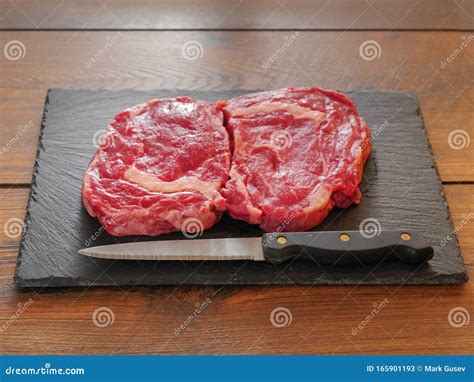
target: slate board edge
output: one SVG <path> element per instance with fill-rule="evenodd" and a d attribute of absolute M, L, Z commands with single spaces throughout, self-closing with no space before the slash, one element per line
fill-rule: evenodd
<path fill-rule="evenodd" d="M 469 279 L 469 276 L 464 258 L 463 258 L 458 236 L 456 232 L 452 218 L 451 210 L 447 200 L 440 174 L 436 159 L 434 155 L 432 147 L 427 130 L 426 129 L 425 120 L 421 109 L 419 100 L 417 96 L 413 94 L 416 100 L 418 107 L 417 111 L 422 121 L 422 128 L 425 134 L 429 153 L 431 156 L 437 176 L 439 187 L 439 191 L 443 199 L 443 201 L 448 213 L 449 223 L 454 234 L 454 238 L 456 245 L 458 249 L 458 255 L 460 258 L 464 268 L 464 275 L 465 279 L 464 283 L 467 283 Z"/>
<path fill-rule="evenodd" d="M 22 250 L 24 247 L 24 237 L 29 225 L 30 203 L 34 197 L 36 188 L 36 179 L 42 144 L 43 133 L 46 125 L 45 122 L 48 111 L 46 106 L 49 104 L 50 94 L 55 91 L 72 90 L 101 91 L 109 92 L 115 90 L 95 88 L 97 89 L 72 88 L 68 89 L 54 88 L 47 89 L 45 100 L 38 141 L 37 151 L 32 178 L 30 193 L 29 194 L 24 226 L 19 248 L 19 254 L 14 279 L 15 285 L 19 288 L 45 288 L 66 287 L 89 286 L 116 286 L 111 282 L 98 282 L 80 278 L 76 279 L 55 277 L 22 280 L 18 275 L 18 270 L 21 264 Z M 467 282 L 469 278 L 464 260 L 461 253 L 457 235 L 454 235 L 460 258 L 463 264 L 463 272 L 449 275 L 442 275 L 427 279 L 414 282 L 407 281 L 404 285 L 462 284 Z M 381 92 L 388 93 L 406 94 L 415 99 L 418 106 L 417 112 L 422 120 L 422 128 L 426 138 L 427 148 L 430 154 L 438 179 L 439 190 L 448 213 L 448 221 L 454 233 L 454 226 L 444 191 L 436 161 L 434 157 L 432 147 L 428 137 L 423 117 L 417 96 L 413 92 L 407 91 L 392 91 L 380 90 Z M 324 281 L 318 280 L 317 284 L 310 282 L 297 282 L 293 284 L 309 285 L 400 285 L 400 282 L 390 282 L 390 280 L 381 279 L 375 281 L 356 283 L 352 281 Z M 226 281 L 225 285 L 266 285 L 270 284 L 279 285 L 291 285 L 284 282 L 256 282 L 252 284 Z M 222 285 L 225 283 L 211 283 L 195 282 L 189 281 L 184 285 Z M 185 94 L 194 92 L 192 90 L 172 89 L 161 89 L 166 90 L 181 91 Z M 143 281 L 136 285 L 141 285 L 158 286 L 152 282 L 148 283 Z M 262 90 L 242 89 L 238 89 L 250 92 L 257 92 Z M 359 90 L 356 92 L 361 93 L 365 92 L 369 93 L 375 90 Z M 46 285 L 53 280 L 55 281 L 54 286 Z M 165 283 L 159 285 L 177 285 L 174 283 Z M 344 91 L 348 95 L 355 91 Z M 120 89 L 121 92 L 127 89 Z M 138 90 L 128 89 L 134 91 Z"/>
<path fill-rule="evenodd" d="M 271 283 L 265 282 L 244 283 L 234 282 L 217 283 L 187 282 L 182 286 L 244 286 L 259 285 L 263 286 L 276 285 L 285 285 L 289 287 L 293 285 L 312 285 L 313 287 L 333 285 L 341 287 L 351 285 L 366 286 L 383 285 L 418 285 L 422 286 L 433 285 L 457 285 L 468 282 L 467 276 L 460 273 L 452 275 L 443 275 L 424 281 L 411 282 L 409 279 L 406 283 L 395 282 L 386 280 L 379 280 L 367 282 L 354 283 L 353 281 L 318 281 L 317 283 L 307 282 L 295 282 L 291 284 L 284 282 L 275 282 Z M 116 287 L 117 285 L 111 282 L 91 282 L 88 280 L 76 279 L 71 283 L 72 279 L 68 278 L 49 278 L 45 279 L 33 279 L 25 281 L 21 280 L 16 280 L 16 287 L 23 289 L 52 289 L 66 287 L 74 288 L 75 287 Z M 121 284 L 121 286 L 126 286 L 130 287 L 137 286 L 152 286 L 156 287 L 167 286 L 176 286 L 176 283 L 161 283 L 158 285 L 152 282 L 148 283 L 143 281 L 138 284 Z M 54 285 L 48 286 L 51 281 L 54 281 Z"/>
<path fill-rule="evenodd" d="M 47 105 L 49 104 L 49 100 L 50 94 L 54 89 L 48 89 L 46 92 L 39 134 L 38 141 L 36 156 L 34 165 L 32 177 L 31 184 L 25 216 L 23 229 L 19 247 L 19 251 L 14 277 L 14 282 L 16 286 L 22 288 L 23 280 L 20 279 L 18 273 L 21 264 L 22 258 L 22 254 L 24 246 L 25 235 L 28 229 L 30 213 L 30 203 L 34 197 L 36 186 L 36 177 L 38 172 L 38 168 L 41 151 L 42 142 L 43 134 L 45 128 L 45 124 L 47 111 Z M 37 280 L 31 280 L 32 284 Z"/>

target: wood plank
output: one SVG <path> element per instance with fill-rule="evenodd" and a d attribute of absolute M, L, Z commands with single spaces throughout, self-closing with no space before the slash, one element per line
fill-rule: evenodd
<path fill-rule="evenodd" d="M 0 247 L 15 248 L 18 246 L 23 227 L 22 227 L 25 215 L 29 192 L 29 188 L 25 188 L 12 186 L 10 187 L 0 188 L 0 194 L 1 198 L 0 205 Z"/>
<path fill-rule="evenodd" d="M 0 109 L 2 113 L 0 124 L 0 184 L 30 183 L 45 95 L 48 88 L 97 88 L 114 89 L 127 88 L 141 90 L 168 88 L 219 90 L 235 88 L 258 89 L 313 85 L 322 87 L 349 90 L 373 89 L 382 90 L 409 90 L 417 94 L 437 163 L 443 181 L 474 181 L 474 143 L 456 151 L 449 144 L 449 137 L 452 130 L 461 129 L 472 138 L 474 88 L 471 68 L 474 61 L 474 51 L 471 44 L 460 50 L 463 41 L 472 41 L 474 36 L 454 32 L 218 32 L 0 32 L 0 47 L 15 39 L 25 46 L 25 56 L 15 61 L 2 59 L 2 81 L 0 85 Z M 376 41 L 380 48 L 380 57 L 369 60 L 363 59 L 359 52 L 361 45 L 370 40 Z M 202 48 L 202 57 L 184 57 L 182 48 L 196 42 L 197 52 Z M 451 55 L 450 62 L 442 70 L 441 63 Z"/>
<path fill-rule="evenodd" d="M 470 354 L 474 341 L 474 334 L 469 325 L 458 327 L 451 326 L 448 319 L 449 312 L 460 307 L 473 314 L 473 283 L 456 286 L 424 286 L 280 287 L 213 287 L 107 288 L 19 291 L 14 289 L 12 280 L 17 250 L 12 247 L 15 243 L 2 239 L 0 246 L 0 347 L 5 354 L 55 353 L 64 354 L 184 354 L 330 354 L 334 353 L 383 354 Z M 474 213 L 474 185 L 446 185 L 445 190 L 463 254 L 471 274 L 474 270 L 474 221 L 467 218 Z M 15 193 L 2 189 L 0 193 L 0 224 L 13 217 L 21 218 L 24 213 L 27 189 L 17 189 Z M 270 318 L 273 310 L 287 308 L 293 317 L 289 326 L 278 328 L 272 325 Z M 102 309 L 103 317 L 114 317 L 113 324 L 102 327 L 95 325 L 92 317 L 95 310 L 106 307 L 113 312 Z"/>
<path fill-rule="evenodd" d="M 331 29 L 349 30 L 372 29 L 472 29 L 473 25 L 474 4 L 470 1 L 440 0 L 375 0 L 370 2 L 363 0 L 294 0 L 290 2 L 275 0 L 254 1 L 250 0 L 199 0 L 195 1 L 179 0 L 163 0 L 159 1 L 139 0 L 132 2 L 121 0 L 110 2 L 95 0 L 78 1 L 44 0 L 40 2 L 33 0 L 22 0 L 13 2 L 3 1 L 0 6 L 1 27 L 5 29 L 36 29 L 40 30 L 53 29 L 160 29 L 166 30 L 175 29 L 269 29 L 314 29 L 318 30 Z"/>

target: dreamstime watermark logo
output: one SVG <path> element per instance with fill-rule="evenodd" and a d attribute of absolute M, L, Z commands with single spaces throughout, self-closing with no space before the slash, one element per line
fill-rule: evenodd
<path fill-rule="evenodd" d="M 291 312 L 288 308 L 284 307 L 277 307 L 271 312 L 270 317 L 270 321 L 273 326 L 277 328 L 281 328 L 290 326 L 292 322 L 293 317 Z"/>
<path fill-rule="evenodd" d="M 373 238 L 380 235 L 381 234 L 381 230 L 382 228 L 380 223 L 377 219 L 373 218 L 367 218 L 362 221 L 359 226 L 359 230 L 362 237 L 367 238 Z"/>
<path fill-rule="evenodd" d="M 0 333 L 4 332 L 6 330 L 12 326 L 13 324 L 34 302 L 32 298 L 30 298 L 30 299 L 23 303 L 18 303 L 16 312 L 0 327 Z"/>
<path fill-rule="evenodd" d="M 92 320 L 95 326 L 102 328 L 113 325 L 115 318 L 114 312 L 110 308 L 106 307 L 99 307 L 93 312 L 92 316 Z"/>
<path fill-rule="evenodd" d="M 104 144 L 107 135 L 105 130 L 102 129 L 95 132 L 92 137 L 92 142 L 94 146 L 96 149 L 100 147 L 101 145 L 103 148 L 107 148 L 108 144 Z"/>
<path fill-rule="evenodd" d="M 84 67 L 85 69 L 89 69 L 95 64 L 100 61 L 100 60 L 105 53 L 116 43 L 121 36 L 122 32 L 118 32 L 114 34 L 114 35 L 106 37 L 106 42 L 103 47 L 102 47 L 91 57 L 84 63 Z"/>
<path fill-rule="evenodd" d="M 298 217 L 298 214 L 294 212 L 291 212 L 276 229 L 266 235 L 266 238 L 262 241 L 262 245 L 266 248 L 269 244 L 269 241 L 273 241 L 281 232 L 285 231 L 286 227 Z"/>
<path fill-rule="evenodd" d="M 369 314 L 365 317 L 365 319 L 360 322 L 356 327 L 352 329 L 352 335 L 355 336 L 369 324 L 375 316 L 387 306 L 389 302 L 388 298 L 385 298 L 384 300 L 379 303 L 375 303 L 373 304 L 373 308 Z"/>
<path fill-rule="evenodd" d="M 17 130 L 17 131 L 13 137 L 0 149 L 0 155 L 4 154 L 5 153 L 14 145 L 20 140 L 22 136 L 26 134 L 26 133 L 33 125 L 33 121 L 29 120 L 25 125 L 18 125 Z"/>
<path fill-rule="evenodd" d="M 99 228 L 91 235 L 85 240 L 84 245 L 86 247 L 88 247 L 92 245 L 95 240 L 99 238 L 102 234 L 106 230 L 104 226 L 107 226 L 113 223 L 114 223 L 115 217 L 116 216 L 112 216 L 112 217 L 105 218 L 105 220 L 101 221 L 101 224 Z"/>
<path fill-rule="evenodd" d="M 291 135 L 288 131 L 282 130 L 278 130 L 276 131 L 275 131 L 271 134 L 270 139 L 271 146 L 278 150 L 280 150 L 288 147 L 291 145 L 292 139 Z"/>
<path fill-rule="evenodd" d="M 451 52 L 451 54 L 442 61 L 440 63 L 440 67 L 441 69 L 445 69 L 448 65 L 450 63 L 470 45 L 474 40 L 474 35 L 471 34 L 467 36 L 462 36 L 461 40 L 462 40 L 459 46 Z"/>
<path fill-rule="evenodd" d="M 201 303 L 196 303 L 195 307 L 196 307 L 191 315 L 189 315 L 186 319 L 179 327 L 174 330 L 174 335 L 177 336 L 187 329 L 197 318 L 211 303 L 213 301 L 209 298 L 208 298 Z"/>
<path fill-rule="evenodd" d="M 364 141 L 361 146 L 362 150 L 363 150 L 375 140 L 385 129 L 389 124 L 387 120 L 384 121 L 384 122 L 378 125 L 374 125 L 371 130 L 371 134 L 369 138 Z"/>
<path fill-rule="evenodd" d="M 382 49 L 380 45 L 377 41 L 373 40 L 365 40 L 359 47 L 359 53 L 361 58 L 367 61 L 372 61 L 381 57 L 382 51 Z"/>
<path fill-rule="evenodd" d="M 22 233 L 24 228 L 24 221 L 18 218 L 9 218 L 4 224 L 4 233 L 8 238 L 13 239 L 20 237 Z"/>
<path fill-rule="evenodd" d="M 185 219 L 182 225 L 181 229 L 183 234 L 186 238 L 193 239 L 202 236 L 204 229 L 203 223 L 198 219 L 193 217 L 192 217 Z"/>
<path fill-rule="evenodd" d="M 465 214 L 462 219 L 460 223 L 455 226 L 453 231 L 451 231 L 451 233 L 441 240 L 440 244 L 443 248 L 444 247 L 448 244 L 448 242 L 452 240 L 455 236 L 457 234 L 468 224 L 473 220 L 474 220 L 474 213 L 470 212 L 469 214 Z"/>
<path fill-rule="evenodd" d="M 460 150 L 469 147 L 470 143 L 470 137 L 467 131 L 466 131 L 462 129 L 456 129 L 452 131 L 451 131 L 448 137 L 448 143 L 451 148 L 455 150 Z"/>
<path fill-rule="evenodd" d="M 449 311 L 448 316 L 448 321 L 451 326 L 455 328 L 459 328 L 468 325 L 470 321 L 470 316 L 469 312 L 466 308 L 462 307 L 454 307 Z"/>
<path fill-rule="evenodd" d="M 20 375 L 24 377 L 26 375 L 50 375 L 54 376 L 63 375 L 69 376 L 70 375 L 85 375 L 85 368 L 58 368 L 52 367 L 51 363 L 46 363 L 41 367 L 20 367 L 10 366 L 5 369 L 5 374 L 8 375 L 14 375 L 12 376 Z"/>
<path fill-rule="evenodd" d="M 285 36 L 282 45 L 276 49 L 270 57 L 262 63 L 262 66 L 264 70 L 268 69 L 291 45 L 299 36 L 300 32 L 295 32 L 295 33 L 289 36 Z"/>
<path fill-rule="evenodd" d="M 4 45 L 4 50 L 3 50 L 5 58 L 10 61 L 16 61 L 24 58 L 26 54 L 26 48 L 22 41 L 16 40 L 11 40 Z"/>
<path fill-rule="evenodd" d="M 85 240 L 84 245 L 86 247 L 87 247 L 91 246 L 94 241 L 101 236 L 105 229 L 103 225 L 101 225 L 98 230 L 95 231 L 89 238 Z"/>
<path fill-rule="evenodd" d="M 185 42 L 182 46 L 181 51 L 182 57 L 187 60 L 192 61 L 202 58 L 204 53 L 204 49 L 202 44 L 198 41 L 194 40 L 192 40 Z"/>

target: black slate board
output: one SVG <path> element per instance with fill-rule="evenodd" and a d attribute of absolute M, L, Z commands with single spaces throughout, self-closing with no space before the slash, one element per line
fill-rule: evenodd
<path fill-rule="evenodd" d="M 410 93 L 380 92 L 353 92 L 349 93 L 374 133 L 373 153 L 366 166 L 362 185 L 363 199 L 361 205 L 334 210 L 318 230 L 342 230 L 357 229 L 363 220 L 369 218 L 377 219 L 383 229 L 414 229 L 422 233 L 435 248 L 435 257 L 426 265 L 419 267 L 395 263 L 366 267 L 319 267 L 313 263 L 297 262 L 281 266 L 249 261 L 225 262 L 148 262 L 91 259 L 77 254 L 77 250 L 85 246 L 151 239 L 143 237 L 114 238 L 106 234 L 96 220 L 88 216 L 81 202 L 81 184 L 84 172 L 95 150 L 93 143 L 95 133 L 105 128 L 113 116 L 123 109 L 151 98 L 185 95 L 208 100 L 226 99 L 246 91 L 194 92 L 179 90 L 161 90 L 154 92 L 53 89 L 48 91 L 39 147 L 16 273 L 16 282 L 19 287 L 114 285 L 219 284 L 418 284 L 461 283 L 468 279 L 456 240 L 448 240 L 446 245 L 441 245 L 443 239 L 449 237 L 453 229 L 439 179 L 425 133 L 416 98 Z M 202 238 L 256 236 L 262 233 L 258 228 L 231 219 L 225 216 L 217 225 L 203 234 Z M 185 239 L 180 233 L 159 237 L 159 239 Z M 381 124 L 386 124 L 385 128 L 377 133 Z"/>

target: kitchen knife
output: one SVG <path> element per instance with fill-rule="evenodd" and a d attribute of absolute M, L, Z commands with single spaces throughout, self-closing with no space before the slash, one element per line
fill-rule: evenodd
<path fill-rule="evenodd" d="M 385 261 L 397 261 L 412 264 L 420 264 L 428 261 L 433 255 L 433 249 L 419 233 L 407 230 L 401 231 L 383 231 L 371 232 L 370 236 L 361 231 L 333 231 L 266 233 L 262 237 L 250 238 L 190 239 L 185 239 L 169 241 L 156 241 L 138 242 L 91 247 L 79 250 L 80 254 L 97 258 L 128 260 L 165 260 L 184 261 L 209 260 L 213 261 L 230 260 L 243 260 L 266 261 L 275 264 L 279 264 L 292 260 L 309 260 L 319 264 L 340 265 L 363 265 Z"/>

